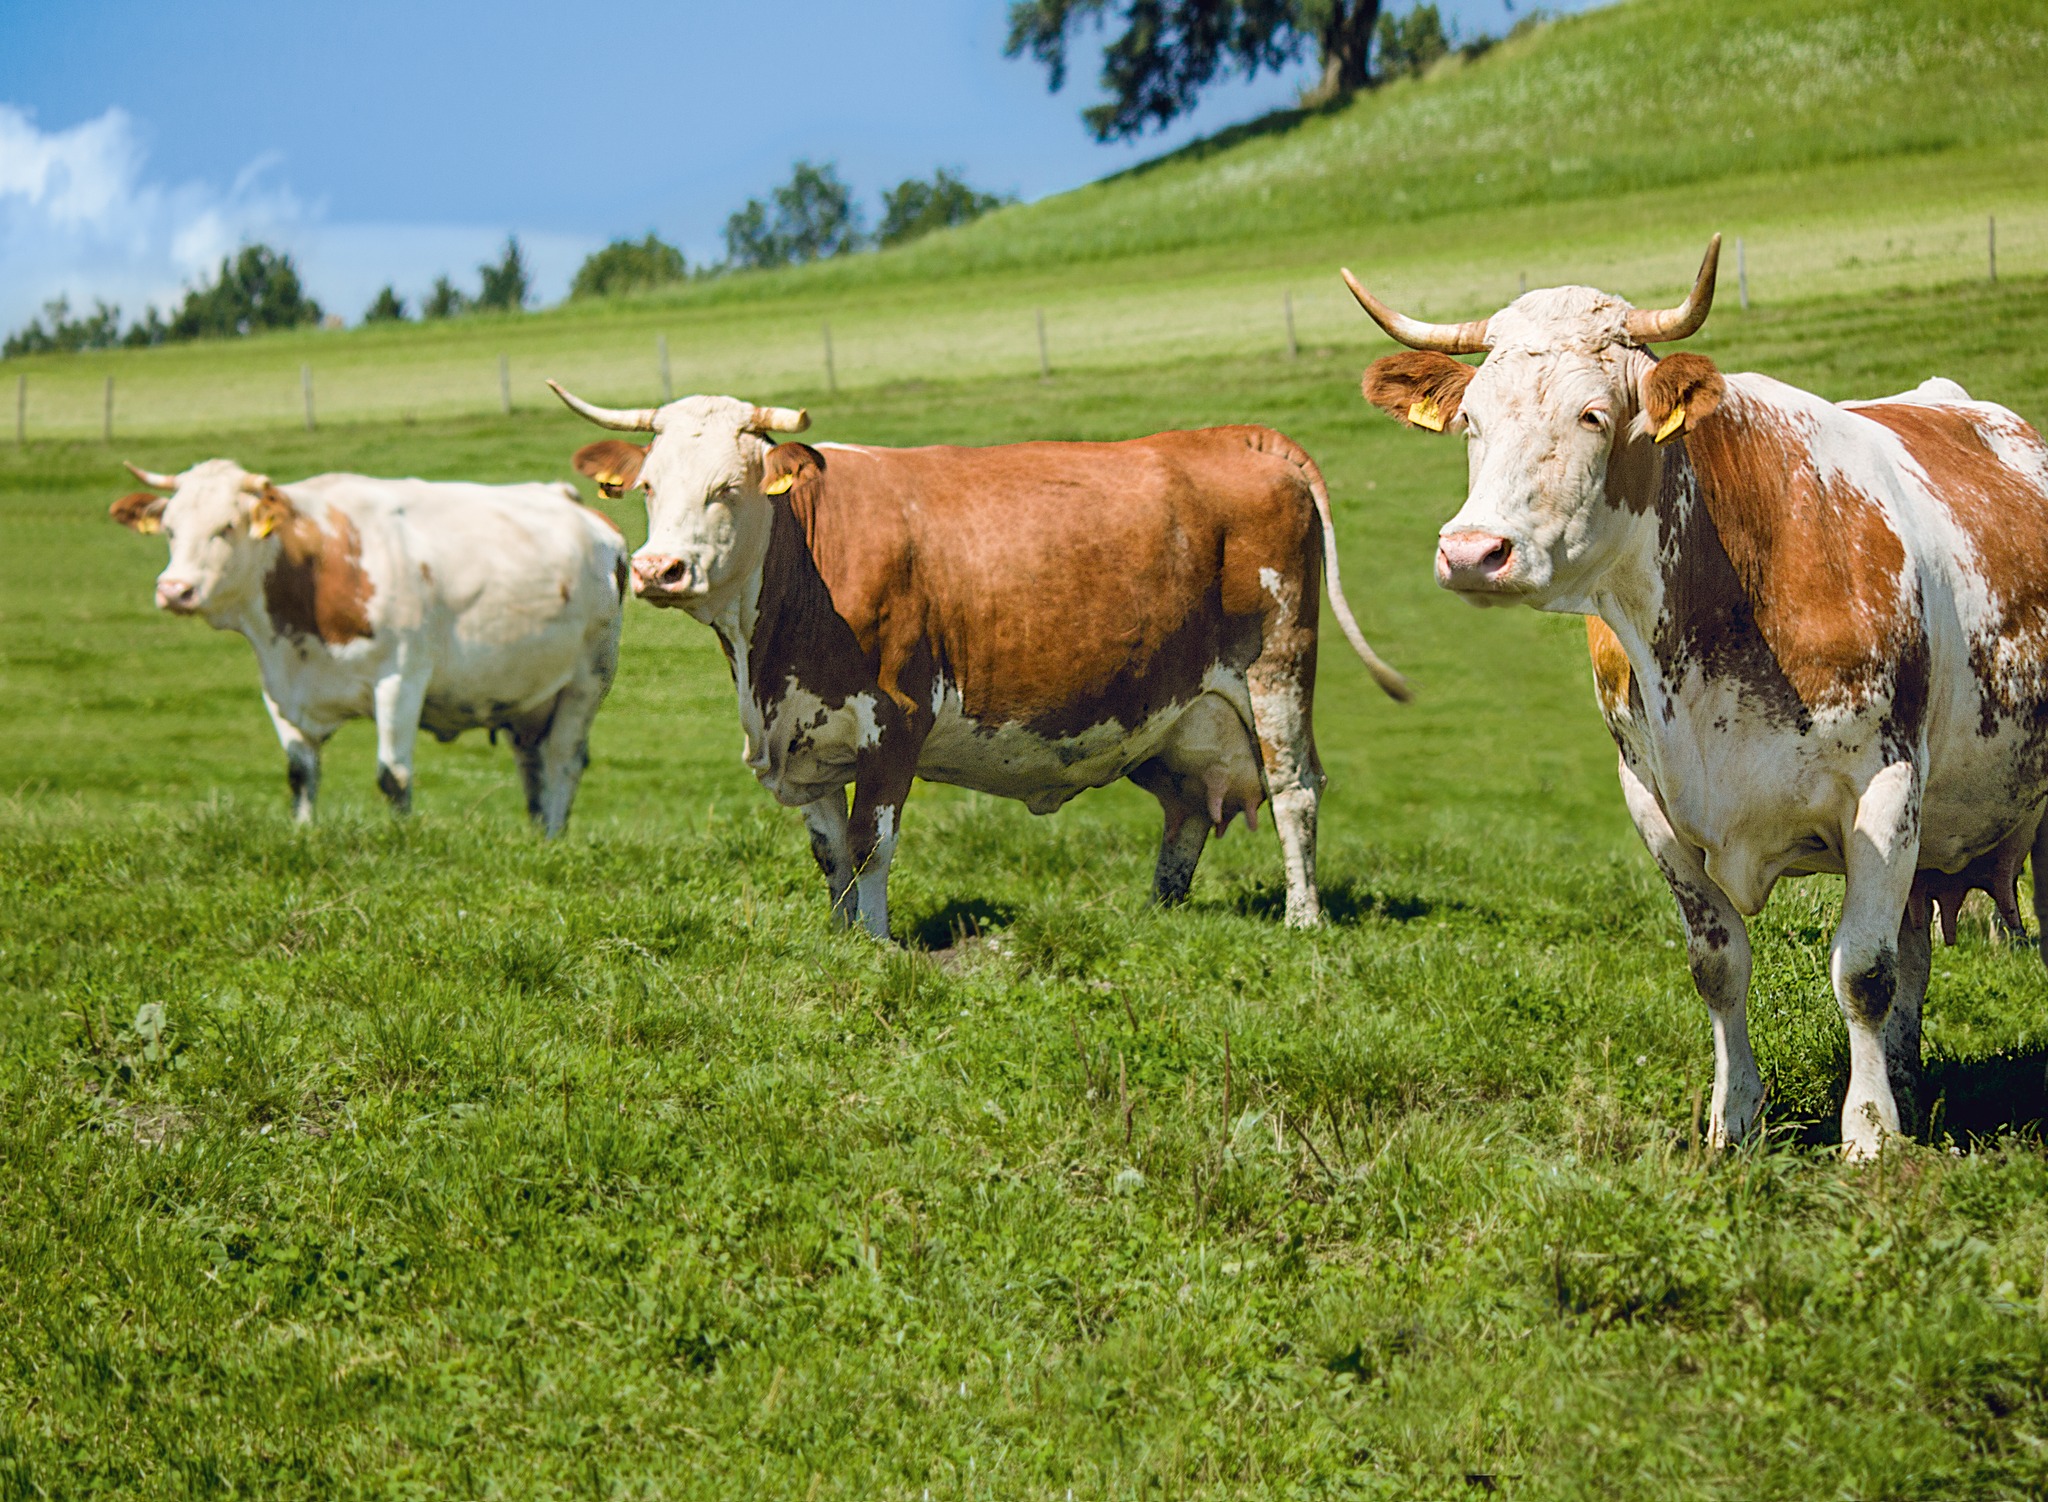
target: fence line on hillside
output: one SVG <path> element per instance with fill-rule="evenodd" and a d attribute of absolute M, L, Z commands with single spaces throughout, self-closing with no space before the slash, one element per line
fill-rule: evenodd
<path fill-rule="evenodd" d="M 316 404 L 316 360 L 303 360 L 299 367 L 299 404 L 305 431 L 317 431 L 321 404 L 330 420 L 413 421 L 420 406 L 438 416 L 486 412 L 483 380 L 472 387 L 454 362 L 402 355 L 389 368 L 368 366 L 361 360 L 340 360 L 341 376 L 330 376 L 325 398 Z M 1062 327 L 1068 331 L 1062 368 L 1071 370 L 1089 365 L 1088 342 L 1093 337 L 1097 363 L 1103 362 L 1106 339 L 1111 360 L 1121 351 L 1115 330 L 1106 331 L 1078 310 L 1063 326 L 1040 305 L 1032 308 L 1016 345 L 986 327 L 967 332 L 951 348 L 966 355 L 956 368 L 999 379 L 1006 361 L 986 358 L 992 352 L 1008 347 L 1019 357 L 1010 369 L 1023 376 L 1035 343 L 1037 375 L 1045 382 L 1055 378 L 1050 346 Z M 1307 341 L 1297 319 L 1303 302 L 1313 303 L 1329 331 L 1353 309 L 1348 296 L 1321 293 L 1303 300 L 1291 286 L 1282 286 L 1277 307 L 1265 301 L 1263 316 L 1256 311 L 1261 304 L 1227 296 L 1216 304 L 1234 317 L 1199 320 L 1189 325 L 1189 338 L 1219 343 L 1218 327 L 1240 330 L 1228 340 L 1235 351 L 1255 350 L 1265 339 L 1257 331 L 1261 320 L 1270 318 L 1270 350 L 1298 360 Z M 242 400 L 228 399 L 226 412 L 215 395 L 203 413 L 191 413 L 183 422 L 164 426 L 161 411 L 153 423 L 149 409 L 152 388 L 144 373 L 123 369 L 129 379 L 119 388 L 125 400 L 119 412 L 129 433 L 186 431 L 275 423 L 285 414 L 260 396 L 262 376 L 237 380 Z M 15 443 L 24 447 L 32 437 L 78 439 L 82 425 L 77 407 L 78 381 L 46 378 L 61 368 L 51 364 L 35 371 L 21 370 L 15 380 Z M 652 348 L 645 375 L 626 378 L 626 384 L 652 386 L 665 402 L 673 399 L 675 388 L 667 333 L 650 331 Z M 822 373 L 827 394 L 838 396 L 846 341 L 826 319 L 820 323 Z M 426 367 L 419 404 L 390 411 L 389 390 L 402 371 L 413 371 L 423 362 Z M 1735 300 L 1743 313 L 1754 308 L 1746 238 L 1735 236 Z M 514 414 L 511 353 L 496 355 L 494 393 L 500 415 Z M 99 426 L 102 443 L 113 443 L 117 413 L 117 378 L 110 372 L 104 376 Z M 1996 215 L 1985 218 L 1982 274 L 1990 285 L 1998 284 L 1998 240 Z M 30 418 L 32 386 L 55 388 L 58 396 L 39 398 L 38 411 L 51 413 L 43 433 L 33 433 Z M 625 371 L 616 352 L 601 356 L 607 368 L 598 382 L 618 385 Z M 877 371 L 876 360 L 886 369 L 892 356 L 885 354 L 868 358 L 869 381 L 903 379 L 901 373 Z M 352 404 L 347 395 L 351 373 L 358 390 L 383 398 L 377 412 L 360 398 Z M 1336 335 L 1339 343 L 1368 341 L 1377 337 L 1360 319 L 1351 336 Z M 160 382 L 154 391 L 161 407 L 167 392 L 183 397 L 182 382 Z M 875 336 L 886 346 L 892 336 L 899 339 L 894 361 L 901 365 L 901 323 Z M 598 358 L 593 351 L 554 359 L 557 365 Z M 1526 271 L 1516 273 L 1516 296 L 1526 291 L 1530 280 Z M 935 361 L 919 359 L 924 365 L 950 363 L 942 351 Z M 1329 338 L 1320 335 L 1314 342 L 1330 348 Z M 803 379 L 800 371 L 792 373 L 800 388 Z M 73 393 L 69 403 L 61 398 L 66 389 Z M 534 356 L 521 356 L 522 363 L 534 363 Z M 1948 251 L 1934 254 L 1953 256 L 1954 241 Z M 1419 304 L 1409 311 L 1427 314 Z M 1344 310 L 1330 316 L 1332 305 Z"/>

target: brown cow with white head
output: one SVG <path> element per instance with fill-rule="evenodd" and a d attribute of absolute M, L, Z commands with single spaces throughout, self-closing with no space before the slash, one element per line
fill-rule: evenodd
<path fill-rule="evenodd" d="M 1650 345 L 1695 333 L 1712 303 L 1717 236 L 1684 303 L 1654 312 L 1585 286 L 1532 291 L 1484 321 L 1436 326 L 1395 314 L 1344 273 L 1365 311 L 1412 351 L 1377 360 L 1363 382 L 1367 399 L 1407 425 L 1462 435 L 1469 451 L 1469 498 L 1439 535 L 1438 582 L 1469 600 L 1587 615 L 1600 706 L 1618 746 L 1627 807 L 1684 915 L 1692 974 L 1712 1016 L 1716 1057 L 1711 1130 L 1717 1143 L 1746 1135 L 1764 1099 L 1744 1017 L 1751 962 L 1745 927 L 1782 875 L 1845 873 L 1844 905 L 1831 950 L 1831 979 L 1849 1032 L 1851 1071 L 1841 1130 L 1851 1156 L 1875 1153 L 1917 1086 L 1932 906 L 1952 941 L 1955 909 L 1973 887 L 1989 889 L 2007 923 L 2018 926 L 2015 877 L 2031 851 L 2037 867 L 2036 914 L 2048 909 L 2039 832 L 2048 791 L 2048 446 L 2018 415 L 1938 378 L 1890 399 L 1836 404 L 1758 374 L 1725 375 L 1699 354 L 1657 355 Z M 1452 357 L 1486 353 L 1477 369 Z"/>
<path fill-rule="evenodd" d="M 1157 797 L 1165 818 L 1153 892 L 1164 903 L 1185 897 L 1207 836 L 1270 798 L 1284 854 L 1289 923 L 1320 921 L 1314 874 L 1315 815 L 1323 781 L 1311 729 L 1320 570 L 1346 634 L 1388 693 L 1406 692 L 1360 636 L 1340 592 L 1327 494 L 1314 461 L 1282 434 L 1251 426 L 1166 434 L 1124 443 L 1033 443 L 989 448 L 772 445 L 769 434 L 806 428 L 806 413 L 704 395 L 628 412 L 595 407 L 554 387 L 568 406 L 603 427 L 654 434 L 646 447 L 612 439 L 586 446 L 574 462 L 611 494 L 644 489 L 650 532 L 633 560 L 633 590 L 654 605 L 681 608 L 716 631 L 734 673 L 748 768 L 781 803 L 803 809 L 838 920 L 887 938 L 886 878 L 914 775 L 1009 797 L 1047 814 L 1083 790 L 1127 777 Z"/>
<path fill-rule="evenodd" d="M 174 475 L 128 468 L 153 490 L 126 495 L 111 506 L 111 517 L 136 532 L 162 535 L 171 553 L 154 591 L 158 608 L 243 634 L 258 658 L 265 703 L 284 749 L 297 820 L 311 819 L 319 782 L 321 746 L 348 719 L 375 718 L 380 789 L 400 813 L 410 808 L 415 741 L 422 726 L 444 741 L 472 728 L 508 731 L 524 777 L 529 815 L 552 837 L 564 827 L 587 757 L 587 733 L 615 673 L 627 569 L 624 541 L 610 520 L 578 504 L 573 486 L 555 484 L 485 485 L 330 474 L 282 485 L 216 458 Z"/>

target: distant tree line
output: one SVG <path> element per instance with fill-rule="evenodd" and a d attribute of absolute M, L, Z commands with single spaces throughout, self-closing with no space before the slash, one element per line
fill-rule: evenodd
<path fill-rule="evenodd" d="M 420 305 L 419 317 L 428 321 L 449 319 L 475 312 L 517 313 L 524 310 L 531 297 L 531 277 L 516 236 L 509 236 L 498 260 L 479 265 L 480 289 L 473 295 L 456 286 L 446 274 L 439 275 Z M 378 291 L 363 317 L 365 323 L 405 322 L 412 318 L 405 300 L 390 283 Z"/>
<path fill-rule="evenodd" d="M 188 289 L 179 307 L 167 319 L 154 307 L 123 329 L 119 307 L 97 302 L 92 312 L 73 316 L 68 300 L 61 296 L 45 304 L 42 314 L 0 342 L 0 355 L 8 358 L 33 354 L 147 346 L 205 338 L 237 337 L 264 330 L 316 324 L 322 319 L 321 306 L 306 293 L 290 256 L 260 244 L 244 247 L 236 256 L 223 258 L 217 275 Z"/>

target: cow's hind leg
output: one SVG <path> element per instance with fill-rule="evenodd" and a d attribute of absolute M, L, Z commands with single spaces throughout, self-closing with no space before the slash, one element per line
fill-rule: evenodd
<path fill-rule="evenodd" d="M 1314 638 L 1284 628 L 1270 633 L 1266 648 L 1248 671 L 1250 702 L 1272 813 L 1282 850 L 1287 891 L 1286 923 L 1294 927 L 1314 927 L 1322 921 L 1316 878 L 1316 838 L 1319 801 L 1326 780 L 1315 750 L 1312 728 L 1312 690 L 1315 662 Z"/>
<path fill-rule="evenodd" d="M 835 921 L 839 927 L 850 927 L 857 916 L 858 908 L 854 879 L 855 871 L 851 850 L 847 794 L 843 788 L 826 795 L 805 806 L 802 812 L 809 830 L 812 853 L 827 882 Z"/>
<path fill-rule="evenodd" d="M 1746 1000 L 1753 962 L 1744 919 L 1706 872 L 1701 852 L 1676 834 L 1655 797 L 1624 757 L 1619 762 L 1619 775 L 1629 813 L 1678 904 L 1686 931 L 1688 964 L 1697 991 L 1709 1009 L 1714 1040 L 1715 1064 L 1709 1123 L 1709 1143 L 1718 1148 L 1743 1140 L 1753 1129 L 1763 1101 L 1763 1085 L 1747 1035 Z"/>
<path fill-rule="evenodd" d="M 534 750 L 535 767 L 527 777 L 528 812 L 549 839 L 558 836 L 565 826 L 583 774 L 589 762 L 588 734 L 610 684 L 610 673 L 592 670 L 578 675 L 557 697 L 546 732 Z"/>
<path fill-rule="evenodd" d="M 1844 831 L 1845 877 L 1842 915 L 1830 952 L 1830 974 L 1849 1037 L 1850 1079 L 1841 1117 L 1844 1153 L 1851 1158 L 1875 1157 L 1887 1136 L 1901 1131 L 1887 1040 L 1888 1017 L 1900 992 L 1902 919 L 1910 904 L 1919 844 L 1920 782 L 1918 770 L 1906 761 L 1884 767 L 1859 797 L 1852 826 Z"/>
<path fill-rule="evenodd" d="M 1930 905 L 1925 897 L 1916 893 L 1908 899 L 1897 940 L 1898 965 L 1896 990 L 1885 1020 L 1884 1039 L 1887 1073 L 1903 1132 L 1916 1132 L 1920 1125 L 1918 1106 L 1922 1061 L 1922 1010 L 1931 969 L 1932 938 Z"/>
<path fill-rule="evenodd" d="M 1206 809 L 1190 802 L 1182 795 L 1181 780 L 1157 757 L 1141 765 L 1130 774 L 1130 780 L 1152 794 L 1161 806 L 1163 822 L 1162 838 L 1156 862 L 1153 893 L 1155 902 L 1163 906 L 1174 906 L 1186 901 L 1211 828 Z"/>

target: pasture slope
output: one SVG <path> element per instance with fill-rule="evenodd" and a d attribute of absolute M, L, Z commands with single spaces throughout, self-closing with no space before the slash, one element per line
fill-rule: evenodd
<path fill-rule="evenodd" d="M 1793 884 L 1760 919 L 1752 1028 L 1773 1093 L 1768 1141 L 1710 1159 L 1691 1140 L 1710 1049 L 1667 895 L 1623 818 L 1573 621 L 1460 608 L 1428 580 L 1430 538 L 1461 492 L 1461 455 L 1373 416 L 1356 397 L 1362 333 L 1275 348 L 1153 344 L 1070 371 L 866 381 L 840 396 L 699 382 L 817 406 L 817 437 L 896 442 L 1102 436 L 1228 420 L 1267 420 L 1303 440 L 1329 473 L 1353 604 L 1420 698 L 1393 707 L 1339 649 L 1321 675 L 1326 929 L 1286 932 L 1271 834 L 1212 846 L 1187 909 L 1146 908 L 1154 813 L 1127 788 L 1090 795 L 1053 818 L 928 785 L 913 797 L 894 884 L 900 949 L 833 934 L 799 825 L 742 774 L 724 666 L 701 627 L 637 608 L 568 838 L 544 848 L 522 827 L 508 754 L 475 738 L 421 749 L 416 817 L 394 824 L 375 797 L 366 725 L 331 746 L 319 825 L 295 832 L 245 647 L 148 609 L 161 549 L 105 521 L 121 455 L 161 468 L 220 451 L 282 476 L 332 467 L 482 478 L 560 475 L 589 430 L 560 411 L 330 424 L 314 435 L 201 407 L 133 447 L 64 440 L 0 457 L 0 1496 L 523 1497 L 2026 1497 L 2048 1489 L 2048 1047 L 2039 959 L 1997 940 L 1979 908 L 1937 960 L 1928 1013 L 1930 1137 L 1854 1169 L 1827 1151 L 1845 1060 L 1823 960 L 1838 884 Z M 1191 245 L 1174 207 L 1212 182 L 1288 183 L 1285 154 L 1400 109 L 1450 119 L 1487 82 L 1508 163 L 1554 93 L 1630 39 L 1734 47 L 1739 25 L 1804 15 L 1814 36 L 1933 37 L 1984 79 L 1950 113 L 2018 123 L 1931 141 L 1831 93 L 1807 121 L 1820 145 L 1758 177 L 1732 156 L 1685 191 L 1616 178 L 1587 240 L 1657 279 L 1599 278 L 1643 296 L 1678 285 L 1708 228 L 1694 194 L 1767 195 L 1813 247 L 1873 216 L 1880 184 L 1938 217 L 1984 183 L 2043 214 L 2042 178 L 2001 178 L 2048 137 L 2007 65 L 2038 10 L 1984 6 L 1943 30 L 1935 7 L 1721 7 L 1652 0 L 1555 28 L 1476 66 L 1003 219 L 1075 216 L 1018 264 L 973 265 L 1002 222 L 908 256 L 686 292 L 661 315 L 749 332 L 927 299 L 1106 297 L 1172 269 L 1184 300 L 1296 269 L 1255 225 Z M 2048 277 L 2017 259 L 1998 286 L 1837 267 L 1816 251 L 1814 281 L 1741 313 L 1726 294 L 1698 347 L 1838 397 L 1900 389 L 1937 370 L 2048 422 Z M 1512 276 L 1521 233 L 1567 252 L 1588 204 L 1539 177 L 1517 203 L 1443 202 L 1394 222 L 1354 199 L 1328 209 L 1326 249 L 1383 235 L 1412 254 L 1464 242 L 1473 285 Z M 299 340 L 160 353 L 186 380 L 299 362 Z M 647 312 L 636 305 L 504 325 L 566 355 Z M 496 334 L 471 328 L 339 338 L 373 364 Z M 1120 221 L 1133 239 L 1063 269 L 1058 248 Z M 1885 45 L 1857 65 L 1888 89 L 1919 65 Z M 1839 118 L 1889 155 L 1857 157 L 1822 128 Z M 1802 117 L 1758 94 L 1758 130 Z"/>

